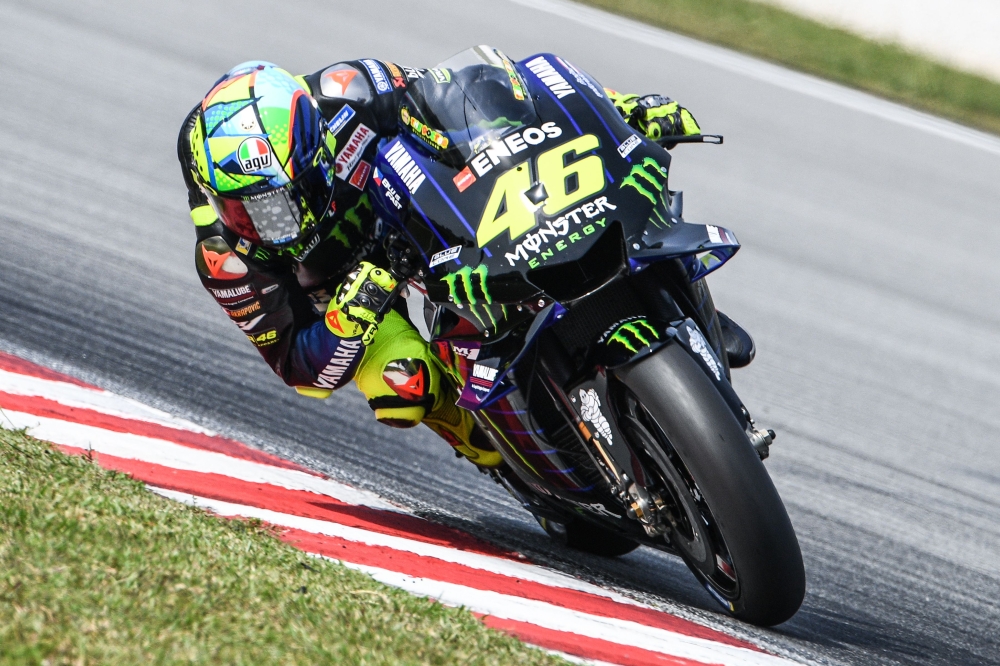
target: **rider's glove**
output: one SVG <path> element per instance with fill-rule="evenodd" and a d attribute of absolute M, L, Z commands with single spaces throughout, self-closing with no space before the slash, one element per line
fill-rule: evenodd
<path fill-rule="evenodd" d="M 362 342 L 367 346 L 373 341 L 380 322 L 378 312 L 389 297 L 397 283 L 387 271 L 376 267 L 368 262 L 361 262 L 344 280 L 336 296 L 335 305 L 349 320 L 358 324 L 363 330 Z"/>
<path fill-rule="evenodd" d="M 664 136 L 674 136 L 700 134 L 701 130 L 697 122 L 688 110 L 669 98 L 658 95 L 648 95 L 638 99 L 636 108 L 632 115 L 637 127 L 649 138 L 654 140 Z"/>
<path fill-rule="evenodd" d="M 633 94 L 622 94 L 606 89 L 606 93 L 626 122 L 643 132 L 647 137 L 655 140 L 663 136 L 670 136 L 700 134 L 701 130 L 693 116 L 688 110 L 669 98 L 661 95 L 649 95 L 641 97 Z"/>

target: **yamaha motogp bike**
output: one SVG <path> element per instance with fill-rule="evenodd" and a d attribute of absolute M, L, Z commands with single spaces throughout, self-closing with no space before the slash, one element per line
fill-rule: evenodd
<path fill-rule="evenodd" d="M 806 589 L 799 545 L 784 506 L 763 464 L 775 433 L 758 428 L 731 385 L 721 326 L 704 279 L 740 248 L 734 234 L 723 227 L 689 223 L 682 219 L 682 194 L 667 187 L 671 156 L 662 146 L 632 131 L 592 77 L 552 53 L 516 62 L 490 47 L 475 47 L 439 65 L 410 86 L 400 110 L 400 135 L 381 146 L 367 188 L 381 220 L 380 228 L 411 322 L 425 336 L 460 393 L 458 406 L 470 411 L 507 464 L 490 473 L 560 542 L 595 553 L 618 556 L 644 544 L 679 555 L 708 592 L 730 615 L 761 626 L 781 623 L 798 611 Z M 722 142 L 707 136 L 665 138 L 663 142 Z"/>

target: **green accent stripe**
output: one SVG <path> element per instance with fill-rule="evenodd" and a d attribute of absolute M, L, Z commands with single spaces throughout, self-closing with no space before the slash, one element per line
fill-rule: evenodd
<path fill-rule="evenodd" d="M 214 223 L 218 218 L 213 208 L 208 205 L 204 205 L 195 208 L 190 211 L 191 218 L 195 226 L 200 227 L 208 226 Z"/>

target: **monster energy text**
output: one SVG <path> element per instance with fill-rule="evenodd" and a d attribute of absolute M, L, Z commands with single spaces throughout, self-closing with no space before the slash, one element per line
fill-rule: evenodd
<path fill-rule="evenodd" d="M 529 260 L 529 267 L 536 268 L 539 264 L 538 258 L 529 258 L 529 251 L 541 255 L 542 262 L 553 256 L 556 251 L 563 251 L 568 247 L 566 241 L 559 240 L 553 245 L 549 245 L 553 239 L 569 236 L 569 243 L 578 242 L 582 237 L 578 232 L 570 233 L 570 220 L 577 225 L 583 225 L 581 231 L 586 235 L 594 234 L 596 224 L 603 228 L 606 226 L 606 217 L 584 225 L 584 221 L 592 220 L 608 210 L 616 210 L 617 206 L 610 203 L 604 195 L 568 211 L 554 220 L 547 220 L 544 226 L 539 226 L 536 233 L 529 233 L 515 246 L 514 251 L 505 253 L 505 257 L 511 266 L 515 266 L 518 259 Z"/>

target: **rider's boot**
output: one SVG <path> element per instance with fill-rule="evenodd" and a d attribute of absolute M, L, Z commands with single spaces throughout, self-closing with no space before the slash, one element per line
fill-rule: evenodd
<path fill-rule="evenodd" d="M 424 417 L 422 422 L 444 439 L 459 453 L 478 466 L 484 468 L 496 468 L 503 464 L 503 460 L 483 431 L 476 424 L 471 413 L 456 406 L 454 402 L 457 398 L 457 393 L 453 389 L 443 395 L 442 404 Z"/>
<path fill-rule="evenodd" d="M 406 320 L 394 312 L 390 312 L 379 327 L 375 340 L 368 348 L 355 376 L 358 387 L 366 396 L 377 420 L 392 427 L 405 428 L 413 427 L 422 422 L 444 439 L 459 453 L 480 467 L 490 468 L 501 465 L 502 459 L 468 412 L 454 405 L 457 394 L 427 344 Z"/>
<path fill-rule="evenodd" d="M 722 333 L 723 344 L 728 356 L 730 368 L 740 368 L 749 365 L 755 356 L 755 344 L 749 333 L 721 311 L 717 311 Z"/>

